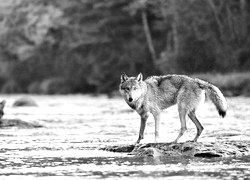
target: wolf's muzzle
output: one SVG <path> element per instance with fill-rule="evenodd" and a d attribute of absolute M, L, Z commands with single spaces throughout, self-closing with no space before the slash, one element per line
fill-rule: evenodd
<path fill-rule="evenodd" d="M 128 100 L 130 101 L 128 102 L 132 102 L 133 100 L 134 99 L 130 97 Z"/>

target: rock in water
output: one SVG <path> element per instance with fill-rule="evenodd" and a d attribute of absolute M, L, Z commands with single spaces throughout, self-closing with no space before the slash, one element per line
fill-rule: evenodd
<path fill-rule="evenodd" d="M 23 128 L 39 128 L 43 127 L 43 126 L 37 123 L 34 123 L 33 121 L 33 123 L 20 120 L 21 119 L 0 119 L 0 128 L 8 128 L 12 127 Z"/>
<path fill-rule="evenodd" d="M 36 102 L 30 97 L 23 97 L 17 100 L 13 103 L 13 107 L 29 106 L 38 106 Z"/>
<path fill-rule="evenodd" d="M 132 151 L 133 151 L 133 150 L 135 147 L 135 145 L 131 145 L 133 144 L 129 145 L 122 145 L 108 146 L 101 148 L 100 149 L 102 150 L 114 152 L 124 152 L 128 153 Z"/>
<path fill-rule="evenodd" d="M 152 143 L 136 145 L 137 146 L 131 145 L 111 146 L 100 149 L 105 150 L 116 152 L 125 152 L 136 157 L 147 156 L 154 156 L 152 157 L 161 156 L 179 156 L 200 157 L 205 158 L 222 157 L 226 157 L 239 156 L 250 155 L 250 142 L 238 141 L 230 141 L 226 142 L 202 142 L 204 143 L 199 142 L 191 143 L 193 142 L 179 143 Z"/>

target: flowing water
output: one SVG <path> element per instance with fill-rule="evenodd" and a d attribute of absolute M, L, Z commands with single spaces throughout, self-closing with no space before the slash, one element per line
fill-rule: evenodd
<path fill-rule="evenodd" d="M 4 119 L 19 119 L 31 123 L 38 123 L 44 127 L 38 128 L 30 128 L 18 127 L 4 128 L 0 129 L 0 179 L 31 179 L 35 178 L 44 179 L 136 179 L 146 178 L 151 179 L 162 179 L 167 177 L 169 179 L 193 179 L 246 179 L 250 178 L 250 156 L 242 157 L 202 159 L 203 158 L 192 158 L 184 157 L 180 158 L 166 157 L 143 157 L 137 158 L 127 155 L 127 153 L 116 153 L 97 150 L 107 145 L 129 144 L 134 143 L 137 138 L 140 120 L 136 112 L 132 111 L 121 98 L 114 98 L 110 99 L 105 96 L 89 96 L 79 95 L 57 96 L 31 96 L 37 103 L 39 107 L 12 107 L 13 102 L 23 96 L 19 95 L 13 96 L 2 96 L 1 98 L 7 100 Z M 206 102 L 198 112 L 198 117 L 205 128 L 199 140 L 200 142 L 237 140 L 250 141 L 250 98 L 240 97 L 235 98 L 228 98 L 229 109 L 226 118 L 220 118 L 211 102 Z M 180 127 L 176 105 L 164 111 L 162 118 L 160 130 L 161 138 L 161 142 L 171 142 L 176 138 Z M 145 132 L 145 138 L 142 142 L 154 142 L 154 122 L 151 115 L 148 120 Z M 187 121 L 188 131 L 180 140 L 181 142 L 189 140 L 194 138 L 196 131 L 194 124 L 189 120 Z"/>

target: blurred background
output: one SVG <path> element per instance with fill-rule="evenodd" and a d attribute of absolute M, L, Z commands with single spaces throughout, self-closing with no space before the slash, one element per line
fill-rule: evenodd
<path fill-rule="evenodd" d="M 250 1 L 245 0 L 140 0 L 14 0 L 0 0 L 0 93 L 64 94 L 75 93 L 106 93 L 111 95 L 118 90 L 121 72 L 125 72 L 130 76 L 134 76 L 141 72 L 146 76 L 174 73 L 186 74 L 207 80 L 217 85 L 226 96 L 250 95 Z"/>

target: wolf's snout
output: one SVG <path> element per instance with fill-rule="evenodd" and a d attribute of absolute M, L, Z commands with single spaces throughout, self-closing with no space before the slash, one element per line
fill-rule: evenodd
<path fill-rule="evenodd" d="M 134 99 L 130 97 L 128 100 L 130 101 L 128 102 L 132 102 L 133 100 Z"/>

